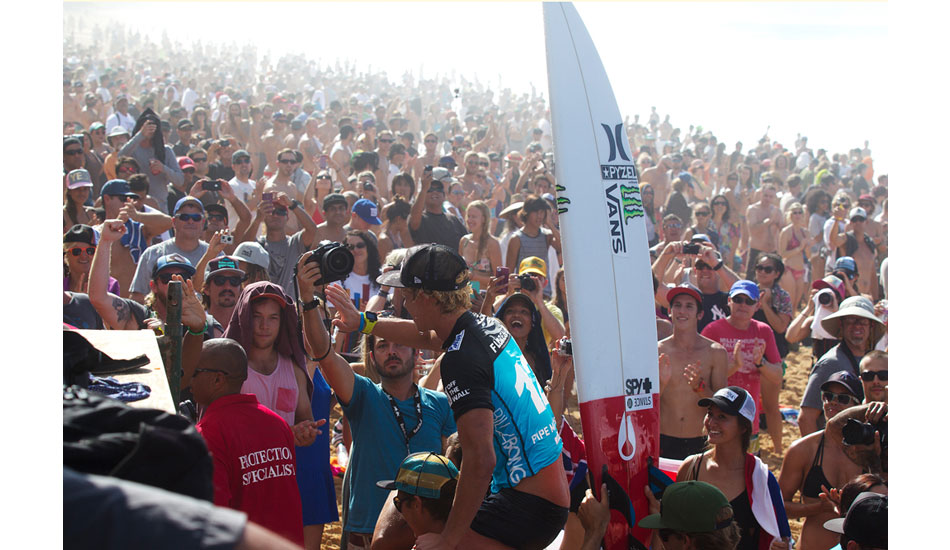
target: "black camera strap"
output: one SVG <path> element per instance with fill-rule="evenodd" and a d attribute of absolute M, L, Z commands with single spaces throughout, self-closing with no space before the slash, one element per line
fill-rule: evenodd
<path fill-rule="evenodd" d="M 407 431 L 403 413 L 399 409 L 395 400 L 389 392 L 384 389 L 383 390 L 387 397 L 391 406 L 396 420 L 405 439 L 408 456 L 409 452 L 409 446 L 411 438 L 415 436 L 420 431 L 423 420 L 421 405 L 421 390 L 418 386 L 414 384 L 416 391 L 414 397 L 414 404 L 418 420 L 411 432 Z"/>

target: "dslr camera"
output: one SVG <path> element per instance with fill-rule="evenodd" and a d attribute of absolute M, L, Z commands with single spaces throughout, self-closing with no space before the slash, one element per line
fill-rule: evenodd
<path fill-rule="evenodd" d="M 533 292 L 537 289 L 536 283 L 532 275 L 525 273 L 527 274 L 518 275 L 516 276 L 520 283 L 522 289 L 528 292 Z"/>
<path fill-rule="evenodd" d="M 886 452 L 887 446 L 887 422 L 880 422 L 874 424 L 863 422 L 850 418 L 842 428 L 843 442 L 847 445 L 873 445 L 875 438 L 875 432 L 879 431 L 881 435 L 880 440 L 882 453 Z"/>
<path fill-rule="evenodd" d="M 321 278 L 313 284 L 317 286 L 344 280 L 350 275 L 354 265 L 354 257 L 347 247 L 340 243 L 326 240 L 321 242 L 317 248 L 310 252 L 305 263 L 318 263 L 321 273 Z"/>

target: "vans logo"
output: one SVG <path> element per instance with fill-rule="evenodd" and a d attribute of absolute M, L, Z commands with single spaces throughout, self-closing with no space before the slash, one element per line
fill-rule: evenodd
<path fill-rule="evenodd" d="M 607 138 L 609 153 L 605 163 L 600 165 L 601 178 L 605 185 L 605 196 L 607 204 L 608 222 L 612 253 L 626 255 L 628 251 L 625 230 L 625 226 L 630 220 L 644 215 L 636 168 L 632 163 L 627 151 L 627 141 L 622 122 L 612 126 L 602 122 L 601 124 Z"/>

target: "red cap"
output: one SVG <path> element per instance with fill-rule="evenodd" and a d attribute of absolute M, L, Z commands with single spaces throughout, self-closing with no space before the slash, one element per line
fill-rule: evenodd
<path fill-rule="evenodd" d="M 182 157 L 178 157 L 177 159 L 179 166 L 182 170 L 187 167 L 196 168 L 194 163 L 187 155 Z"/>
<path fill-rule="evenodd" d="M 671 304 L 675 297 L 680 294 L 687 294 L 696 300 L 701 309 L 703 304 L 702 296 L 698 289 L 694 286 L 688 283 L 685 283 L 678 286 L 672 287 L 667 293 L 667 301 Z"/>

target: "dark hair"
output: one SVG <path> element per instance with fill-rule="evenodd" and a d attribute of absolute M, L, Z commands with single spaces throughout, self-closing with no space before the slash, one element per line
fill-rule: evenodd
<path fill-rule="evenodd" d="M 778 273 L 776 278 L 773 283 L 773 288 L 778 287 L 780 280 L 784 273 L 785 269 L 784 263 L 779 255 L 775 253 L 762 253 L 756 260 L 756 265 L 763 259 L 769 259 L 774 265 L 774 267 Z"/>
<path fill-rule="evenodd" d="M 665 224 L 670 221 L 675 221 L 680 223 L 681 225 L 684 221 L 677 215 L 673 213 L 669 213 L 664 216 L 661 223 Z"/>
<path fill-rule="evenodd" d="M 390 161 L 395 155 L 400 154 L 406 154 L 406 148 L 404 144 L 398 143 L 393 143 L 390 148 L 388 157 Z"/>
<path fill-rule="evenodd" d="M 403 171 L 394 176 L 390 186 L 390 193 L 394 198 L 397 194 L 395 187 L 396 182 L 404 180 L 410 189 L 409 196 L 407 198 L 410 202 L 415 191 L 414 179 L 413 181 L 412 175 L 407 172 Z"/>
<path fill-rule="evenodd" d="M 134 192 L 142 191 L 147 193 L 149 187 L 149 183 L 148 178 L 145 174 L 137 173 L 129 177 L 128 182 L 130 190 Z"/>
<path fill-rule="evenodd" d="M 825 191 L 819 188 L 814 188 L 806 194 L 805 203 L 809 216 L 820 212 L 820 204 L 823 200 L 827 199 L 830 205 L 831 200 L 831 196 Z"/>
<path fill-rule="evenodd" d="M 446 521 L 451 510 L 453 503 L 457 486 L 457 479 L 450 479 L 441 487 L 439 499 L 421 498 L 422 507 L 428 511 L 433 518 L 439 521 Z"/>
<path fill-rule="evenodd" d="M 526 197 L 521 210 L 518 215 L 522 221 L 526 221 L 528 214 L 537 211 L 548 211 L 550 207 L 545 199 L 532 194 Z"/>
<path fill-rule="evenodd" d="M 356 230 L 351 230 L 346 233 L 346 237 L 353 236 L 357 236 L 366 244 L 367 256 L 367 272 L 371 281 L 375 281 L 380 276 L 381 265 L 378 248 L 374 239 L 369 236 L 366 231 Z"/>
<path fill-rule="evenodd" d="M 347 138 L 353 135 L 355 131 L 354 127 L 349 125 L 345 125 L 340 128 L 340 139 L 342 140 Z"/>
<path fill-rule="evenodd" d="M 743 453 L 748 452 L 751 443 L 752 431 L 752 422 L 743 416 L 737 415 L 738 424 L 741 431 L 740 442 Z"/>
<path fill-rule="evenodd" d="M 123 156 L 118 158 L 115 166 L 117 174 L 120 167 L 126 164 L 129 164 L 133 166 L 135 170 L 135 173 L 140 173 L 141 169 L 139 164 L 133 157 L 127 156 Z"/>
<path fill-rule="evenodd" d="M 566 324 L 569 320 L 568 306 L 565 295 L 566 291 L 566 282 L 565 285 L 565 290 L 563 294 L 559 288 L 559 282 L 564 280 L 565 276 L 564 266 L 561 266 L 556 274 L 553 287 L 554 299 L 554 304 L 562 311 L 564 321 Z"/>
<path fill-rule="evenodd" d="M 840 490 L 840 509 L 843 518 L 846 515 L 853 502 L 860 493 L 869 491 L 873 486 L 880 485 L 887 485 L 887 482 L 879 475 L 872 473 L 864 473 L 847 482 Z"/>
<path fill-rule="evenodd" d="M 718 199 L 722 199 L 725 203 L 726 209 L 722 217 L 722 222 L 728 222 L 731 211 L 731 203 L 725 195 L 721 193 L 712 197 L 710 201 L 710 208 L 713 213 L 712 218 L 714 218 L 714 214 L 713 203 Z"/>
<path fill-rule="evenodd" d="M 392 202 L 384 208 L 384 215 L 389 222 L 397 218 L 403 218 L 408 219 L 411 211 L 411 206 L 401 195 L 395 194 L 393 198 Z"/>

